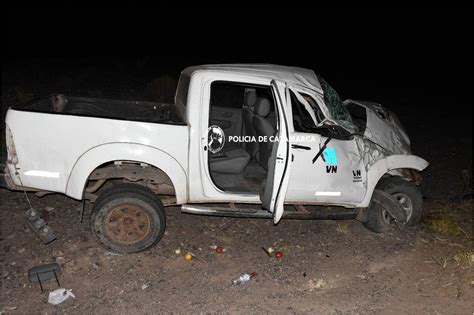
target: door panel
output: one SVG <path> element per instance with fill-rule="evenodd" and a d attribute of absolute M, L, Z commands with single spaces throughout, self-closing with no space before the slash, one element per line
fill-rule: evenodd
<path fill-rule="evenodd" d="M 261 193 L 262 207 L 273 213 L 273 219 L 275 224 L 279 222 L 283 214 L 284 208 L 284 202 L 288 186 L 291 166 L 289 162 L 290 158 L 289 137 L 288 125 L 286 113 L 286 106 L 288 99 L 283 97 L 281 92 L 286 90 L 283 85 L 279 85 L 274 81 L 271 83 L 276 100 L 279 125 L 276 135 L 280 141 L 273 142 L 272 151 L 271 155 L 269 159 L 267 179 L 264 188 Z M 288 90 L 286 94 L 289 95 Z"/>
<path fill-rule="evenodd" d="M 313 141 L 292 141 L 292 147 L 293 159 L 292 166 L 292 170 L 289 181 L 289 188 L 287 194 L 286 202 L 317 202 L 324 203 L 329 202 L 344 205 L 355 205 L 364 198 L 366 190 L 366 171 L 357 145 L 355 140 L 343 140 L 331 139 L 327 144 L 326 148 L 319 157 L 313 164 L 312 160 L 321 149 L 328 138 L 315 134 L 299 133 L 294 133 L 292 139 L 298 140 L 310 135 Z"/>

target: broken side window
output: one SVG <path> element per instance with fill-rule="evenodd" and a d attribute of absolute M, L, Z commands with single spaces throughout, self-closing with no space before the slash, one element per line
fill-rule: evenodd
<path fill-rule="evenodd" d="M 312 132 L 316 127 L 316 119 L 313 110 L 309 104 L 304 104 L 303 102 L 307 103 L 301 95 L 297 95 L 297 92 L 290 90 L 293 118 L 293 122 L 294 128 L 296 132 Z"/>

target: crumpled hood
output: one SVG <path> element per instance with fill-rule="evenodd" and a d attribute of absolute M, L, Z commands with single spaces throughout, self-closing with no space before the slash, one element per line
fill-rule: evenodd
<path fill-rule="evenodd" d="M 411 154 L 410 140 L 399 120 L 395 114 L 377 103 L 365 101 L 347 100 L 343 103 L 354 103 L 363 107 L 366 109 L 367 117 L 366 128 L 363 136 L 381 146 L 392 154 Z"/>

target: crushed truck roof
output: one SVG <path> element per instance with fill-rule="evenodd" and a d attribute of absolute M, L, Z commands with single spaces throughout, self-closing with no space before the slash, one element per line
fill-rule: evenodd
<path fill-rule="evenodd" d="M 188 67 L 182 71 L 190 76 L 194 73 L 202 71 L 211 71 L 227 73 L 250 75 L 264 77 L 270 79 L 278 79 L 286 82 L 305 86 L 309 88 L 313 89 L 322 93 L 322 89 L 317 76 L 313 70 L 298 67 L 294 67 L 270 64 L 214 64 L 210 65 L 203 65 Z"/>

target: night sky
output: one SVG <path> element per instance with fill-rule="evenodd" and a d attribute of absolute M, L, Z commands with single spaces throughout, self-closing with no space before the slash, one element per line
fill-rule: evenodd
<path fill-rule="evenodd" d="M 77 10 L 70 9 L 58 10 L 19 9 L 8 11 L 7 63 L 26 63 L 62 64 L 66 67 L 72 64 L 102 65 L 114 58 L 132 62 L 139 56 L 150 56 L 146 71 L 160 73 L 167 72 L 176 76 L 184 66 L 207 63 L 273 63 L 311 68 L 320 73 L 346 98 L 382 101 L 387 98 L 401 100 L 406 105 L 412 101 L 419 106 L 438 106 L 451 102 L 471 108 L 472 94 L 472 9 L 450 10 L 420 10 L 318 9 L 314 8 L 265 10 L 261 9 L 163 9 Z"/>

